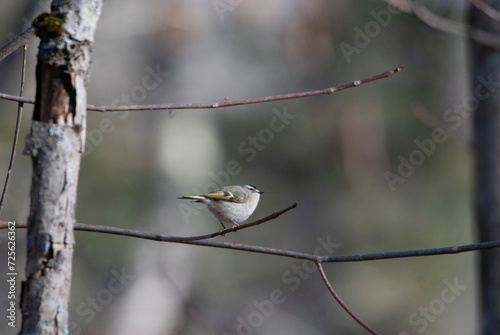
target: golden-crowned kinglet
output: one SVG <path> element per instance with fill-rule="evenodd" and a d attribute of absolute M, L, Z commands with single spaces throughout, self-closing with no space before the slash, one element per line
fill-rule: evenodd
<path fill-rule="evenodd" d="M 190 196 L 183 196 L 178 199 L 190 199 L 196 202 L 200 202 L 206 205 L 209 210 L 220 222 L 225 229 L 223 222 L 233 224 L 233 227 L 237 226 L 248 218 L 255 210 L 259 201 L 260 196 L 263 192 L 260 191 L 255 187 L 251 185 L 233 185 L 231 186 L 227 186 L 204 195 Z"/>

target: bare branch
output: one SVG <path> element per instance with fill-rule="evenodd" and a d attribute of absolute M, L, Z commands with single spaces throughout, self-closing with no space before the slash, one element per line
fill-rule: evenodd
<path fill-rule="evenodd" d="M 24 44 L 25 44 L 35 35 L 35 31 L 33 27 L 31 26 L 25 30 L 20 34 L 10 41 L 0 49 L 0 61 L 4 59 L 5 58 Z"/>
<path fill-rule="evenodd" d="M 398 251 L 375 253 L 353 255 L 323 256 L 320 259 L 321 262 L 354 262 L 376 260 L 400 258 L 412 257 L 429 256 L 451 254 L 455 254 L 465 252 L 495 248 L 500 248 L 500 241 L 491 241 L 489 242 L 484 242 L 457 246 L 436 248 L 408 250 L 404 251 Z"/>
<path fill-rule="evenodd" d="M 297 207 L 297 203 L 293 203 L 293 204 L 286 208 L 280 211 L 276 212 L 275 212 L 264 218 L 245 224 L 224 229 L 217 233 L 211 234 L 209 235 L 214 235 L 210 237 L 212 237 L 220 235 L 224 236 L 226 234 L 230 232 L 235 232 L 239 230 L 243 229 L 262 224 L 262 223 L 275 219 L 288 211 Z"/>
<path fill-rule="evenodd" d="M 189 237 L 169 236 L 147 232 L 135 230 L 106 226 L 91 225 L 82 223 L 75 223 L 74 228 L 75 230 L 101 233 L 125 236 L 149 240 L 161 242 L 167 242 L 188 244 L 212 247 L 229 249 L 274 255 L 286 257 L 310 260 L 314 262 L 318 261 L 320 257 L 315 255 L 287 250 L 257 246 L 248 245 L 236 243 L 200 240 L 200 236 Z M 17 222 L 15 225 L 16 229 L 27 228 L 27 222 Z M 0 221 L 0 230 L 8 227 L 8 221 Z"/>
<path fill-rule="evenodd" d="M 379 335 L 380 334 L 370 327 L 357 316 L 348 306 L 341 298 L 333 288 L 330 283 L 326 275 L 320 262 L 316 262 L 316 265 L 323 280 L 325 284 L 334 298 L 349 315 L 364 328 L 370 333 L 375 335 Z"/>
<path fill-rule="evenodd" d="M 396 258 L 453 254 L 477 250 L 481 250 L 500 247 L 500 241 L 494 241 L 450 247 L 388 252 L 352 255 L 328 256 L 321 256 L 293 251 L 280 249 L 234 243 L 202 240 L 222 234 L 220 232 L 207 235 L 188 237 L 167 236 L 163 235 L 140 231 L 106 226 L 97 226 L 80 223 L 76 223 L 73 228 L 77 230 L 119 235 L 151 240 L 162 242 L 168 242 L 188 244 L 245 251 L 286 257 L 307 260 L 314 262 L 317 266 L 324 281 L 333 296 L 339 303 L 355 320 L 372 334 L 379 334 L 367 325 L 358 317 L 357 317 L 343 301 L 330 284 L 325 274 L 321 264 L 331 262 L 341 262 L 364 261 Z M 240 229 L 259 224 L 278 216 L 291 209 L 296 207 L 294 203 L 293 205 L 279 212 L 273 214 L 263 219 L 241 226 Z M 24 222 L 15 224 L 16 229 L 26 228 L 27 224 Z M 7 229 L 8 223 L 4 221 L 0 221 L 0 229 Z"/>
<path fill-rule="evenodd" d="M 288 250 L 225 242 L 200 240 L 200 236 L 189 237 L 169 236 L 141 231 L 121 228 L 106 226 L 91 225 L 82 223 L 75 223 L 75 230 L 102 233 L 125 236 L 156 241 L 188 244 L 245 251 L 308 260 L 315 262 L 327 263 L 342 262 L 355 262 L 377 260 L 398 258 L 428 256 L 451 254 L 496 248 L 500 248 L 500 241 L 494 241 L 448 247 L 386 252 L 362 254 L 321 256 Z M 15 223 L 15 227 L 21 229 L 26 227 L 26 222 Z M 0 221 L 0 229 L 7 229 L 7 221 Z"/>
<path fill-rule="evenodd" d="M 401 71 L 403 67 L 401 66 L 393 70 L 388 71 L 366 78 L 358 80 L 345 84 L 324 89 L 318 90 L 295 93 L 255 98 L 251 99 L 237 100 L 230 101 L 227 98 L 220 102 L 204 103 L 167 104 L 135 105 L 121 106 L 91 105 L 87 105 L 88 110 L 101 112 L 122 111 L 157 110 L 201 109 L 218 108 L 274 101 L 307 97 L 320 95 L 329 94 L 342 90 L 358 86 L 377 80 L 387 78 L 397 72 Z M 14 101 L 21 101 L 27 103 L 34 103 L 35 99 L 29 99 L 4 93 L 0 93 L 0 99 L 4 99 Z"/>
<path fill-rule="evenodd" d="M 297 203 L 295 203 L 290 206 L 278 212 L 273 213 L 266 217 L 249 223 L 230 228 L 224 229 L 218 232 L 204 235 L 185 237 L 167 236 L 150 234 L 152 233 L 133 230 L 123 229 L 114 227 L 82 224 L 77 223 L 75 226 L 75 230 L 80 230 L 94 232 L 102 232 L 119 235 L 149 239 L 154 236 L 154 240 L 162 242 L 175 242 L 180 243 L 194 241 L 204 240 L 219 236 L 223 236 L 228 233 L 233 232 L 261 224 L 268 221 L 275 219 L 286 212 L 297 207 Z"/>
<path fill-rule="evenodd" d="M 31 104 L 35 104 L 35 99 L 24 97 L 8 94 L 4 93 L 0 93 L 0 99 L 8 100 L 18 102 Z"/>
<path fill-rule="evenodd" d="M 2 209 L 5 196 L 8 186 L 9 181 L 13 166 L 18 140 L 23 108 L 23 102 L 18 102 L 18 109 L 15 130 L 13 143 L 10 158 L 7 172 L 4 185 L 0 199 L 0 212 Z M 20 90 L 20 96 L 24 95 L 23 94 L 25 78 L 26 64 L 26 59 L 28 44 L 24 44 L 22 68 Z"/>

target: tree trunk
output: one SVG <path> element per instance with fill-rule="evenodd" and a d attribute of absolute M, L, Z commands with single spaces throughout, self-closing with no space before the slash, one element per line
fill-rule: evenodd
<path fill-rule="evenodd" d="M 23 284 L 21 306 L 23 316 L 21 334 L 68 334 L 68 314 L 74 237 L 73 231 L 79 167 L 85 139 L 86 101 L 86 84 L 90 66 L 94 33 L 102 4 L 102 0 L 61 0 L 52 2 L 51 14 L 41 14 L 34 22 L 40 42 L 36 72 L 37 87 L 36 92 L 36 101 L 30 133 L 26 139 L 25 153 L 31 155 L 33 164 L 30 213 L 28 220 L 26 280 Z"/>
<path fill-rule="evenodd" d="M 473 70 L 472 87 L 474 100 L 477 105 L 474 115 L 474 142 L 475 164 L 475 177 L 476 185 L 475 194 L 476 216 L 480 241 L 500 240 L 500 90 L 500 51 L 472 42 Z M 497 335 L 500 328 L 500 249 L 492 249 L 480 252 L 480 292 L 482 311 L 481 321 L 483 335 Z M 475 28 L 490 32 L 500 37 L 500 22 L 496 22 L 474 7 L 471 11 L 471 25 Z M 500 10 L 500 1 L 496 0 L 491 4 Z"/>

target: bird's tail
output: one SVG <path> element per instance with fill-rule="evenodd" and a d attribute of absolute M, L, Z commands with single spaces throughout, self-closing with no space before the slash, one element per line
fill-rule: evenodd
<path fill-rule="evenodd" d="M 184 196 L 177 198 L 180 199 L 187 199 L 199 202 L 204 199 L 206 199 L 202 196 Z"/>

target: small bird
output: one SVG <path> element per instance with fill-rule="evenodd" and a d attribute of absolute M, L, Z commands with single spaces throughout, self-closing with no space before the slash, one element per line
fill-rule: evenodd
<path fill-rule="evenodd" d="M 260 198 L 260 194 L 265 193 L 250 185 L 230 185 L 204 195 L 188 196 L 179 197 L 179 199 L 188 199 L 205 204 L 210 212 L 216 217 L 225 229 L 226 229 L 223 223 L 231 223 L 236 228 L 240 223 L 244 221 L 253 213 L 256 208 Z"/>

